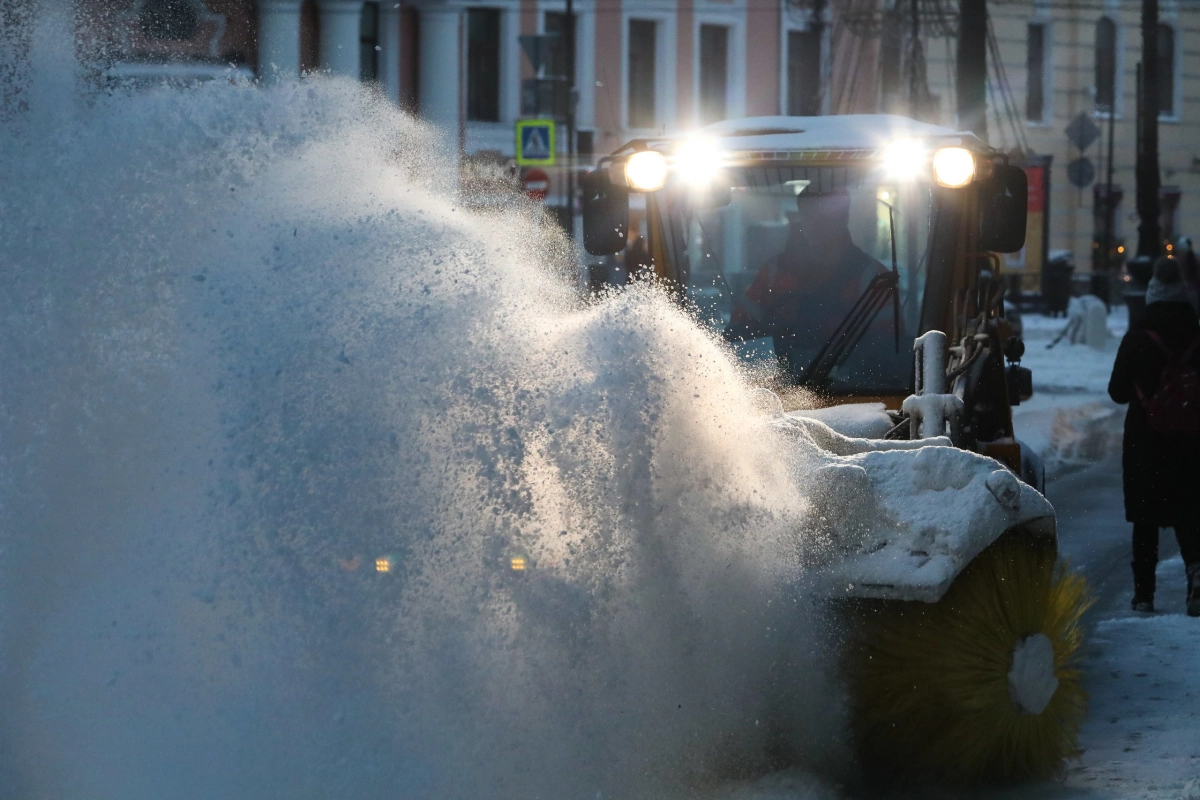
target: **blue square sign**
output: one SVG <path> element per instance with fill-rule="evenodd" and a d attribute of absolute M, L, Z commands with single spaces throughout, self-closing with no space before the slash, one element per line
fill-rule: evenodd
<path fill-rule="evenodd" d="M 551 166 L 555 165 L 556 147 L 556 128 L 554 120 L 544 119 L 529 119 L 516 122 L 516 161 L 519 166 Z"/>

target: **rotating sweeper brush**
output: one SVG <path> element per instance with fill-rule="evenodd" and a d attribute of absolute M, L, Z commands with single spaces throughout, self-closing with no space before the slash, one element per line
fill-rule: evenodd
<path fill-rule="evenodd" d="M 1062 569 L 1051 543 L 1009 533 L 991 545 L 967 567 L 938 603 L 865 603 L 854 610 L 857 637 L 847 653 L 855 735 L 864 758 L 878 775 L 899 779 L 956 782 L 1050 777 L 1077 751 L 1076 738 L 1087 708 L 1077 663 L 1082 637 L 1079 621 L 1089 602 L 1083 579 Z"/>
<path fill-rule="evenodd" d="M 1041 493 L 1045 481 L 1039 457 L 1015 437 L 1011 408 L 1032 395 L 1032 374 L 1019 363 L 1024 346 L 1003 294 L 1021 275 L 1003 276 L 1000 254 L 1022 252 L 1027 269 L 1043 255 L 1025 247 L 1029 174 L 974 135 L 890 115 L 841 115 L 830 117 L 767 117 L 721 122 L 686 136 L 634 140 L 605 158 L 583 182 L 583 244 L 592 255 L 616 255 L 643 230 L 647 255 L 627 257 L 627 268 L 651 271 L 748 362 L 763 358 L 816 409 L 775 414 L 774 425 L 801 439 L 809 458 L 810 540 L 827 543 L 823 592 L 847 610 L 852 629 L 847 655 L 855 734 L 865 763 L 882 778 L 966 781 L 1051 775 L 1072 752 L 1086 705 L 1075 662 L 1081 643 L 1079 619 L 1088 602 L 1085 584 L 1058 562 L 1054 509 Z"/>
<path fill-rule="evenodd" d="M 843 427 L 857 413 L 865 421 L 870 409 L 845 407 L 792 413 L 775 424 L 822 447 L 826 463 L 812 472 L 808 488 L 815 518 L 829 521 L 827 529 L 815 531 L 838 549 L 822 572 L 821 592 L 832 599 L 847 632 L 843 657 L 853 739 L 869 776 L 885 782 L 928 782 L 958 784 L 1049 777 L 1077 752 L 1076 738 L 1087 707 L 1077 662 L 1083 638 L 1079 619 L 1090 603 L 1086 582 L 1058 559 L 1053 510 L 1043 496 L 990 459 L 950 446 L 948 440 L 882 441 L 841 436 L 818 417 Z"/>

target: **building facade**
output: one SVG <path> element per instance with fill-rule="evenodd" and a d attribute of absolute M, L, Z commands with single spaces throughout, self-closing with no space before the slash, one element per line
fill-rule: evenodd
<path fill-rule="evenodd" d="M 1138 248 L 1138 219 L 1135 201 L 1135 172 L 1137 152 L 1138 66 L 1142 58 L 1141 3 L 1128 0 L 1073 2 L 1032 0 L 990 4 L 987 131 L 991 145 L 1038 164 L 1049 158 L 1048 193 L 1042 200 L 1047 219 L 1048 251 L 1072 253 L 1077 272 L 1087 272 L 1105 264 L 1104 243 L 1110 241 L 1110 264 L 1116 266 Z M 1161 227 L 1166 250 L 1175 250 L 1181 238 L 1200 234 L 1200 46 L 1200 4 L 1191 0 L 1160 0 L 1158 67 L 1161 91 L 1158 99 Z M 925 41 L 931 121 L 954 125 L 955 52 L 953 38 L 926 36 Z M 1025 286 L 1037 286 L 1038 259 L 1031 254 L 1010 259 L 1011 269 L 1031 268 Z M 1068 132 L 1073 124 L 1088 134 L 1082 137 Z"/>
<path fill-rule="evenodd" d="M 585 0 L 575 2 L 575 63 L 532 62 L 520 37 L 565 33 L 565 0 L 383 0 L 79 0 L 89 41 L 120 75 L 196 75 L 233 69 L 268 83 L 318 69 L 377 82 L 388 97 L 446 131 L 464 153 L 505 160 L 515 155 L 515 122 L 531 115 L 530 82 L 549 73 L 575 75 L 577 146 L 584 162 L 636 136 L 689 130 L 720 119 L 757 115 L 893 112 L 955 127 L 956 4 L 946 0 L 916 4 L 890 0 Z M 1021 163 L 1044 166 L 1046 193 L 1034 192 L 1045 216 L 1045 247 L 1031 230 L 1034 250 L 1069 251 L 1082 272 L 1104 257 L 1101 245 L 1110 224 L 1113 256 L 1135 248 L 1134 170 L 1136 154 L 1137 65 L 1140 58 L 1140 4 L 1129 0 L 993 0 L 990 12 L 987 136 Z M 1200 230 L 1200 52 L 1191 46 L 1200 17 L 1200 0 L 1160 0 L 1160 149 L 1164 237 L 1170 242 Z M 1031 251 L 1008 261 L 1035 284 L 1042 255 Z M 1065 130 L 1082 118 L 1096 129 L 1073 142 Z M 1111 128 L 1112 180 L 1108 181 Z"/>

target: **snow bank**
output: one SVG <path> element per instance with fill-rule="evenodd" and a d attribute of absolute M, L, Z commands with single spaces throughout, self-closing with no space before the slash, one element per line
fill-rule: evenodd
<path fill-rule="evenodd" d="M 1107 397 L 1107 385 L 1118 346 L 1127 326 L 1127 309 L 1117 308 L 1109 314 L 1107 326 L 1110 335 L 1102 349 L 1071 343 L 1065 338 L 1052 348 L 1046 348 L 1066 327 L 1068 320 L 1029 315 L 1022 319 L 1027 350 L 1021 364 L 1033 370 L 1034 397 L 1014 409 L 1014 425 L 1018 437 L 1042 455 L 1049 479 L 1120 453 L 1124 407 L 1116 405 Z"/>

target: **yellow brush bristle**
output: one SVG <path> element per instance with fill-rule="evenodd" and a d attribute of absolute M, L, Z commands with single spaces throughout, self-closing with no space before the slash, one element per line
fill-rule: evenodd
<path fill-rule="evenodd" d="M 984 551 L 961 573 L 939 603 L 882 603 L 865 605 L 856 611 L 857 636 L 847 653 L 855 735 L 868 768 L 883 778 L 958 783 L 1045 777 L 1057 772 L 1065 759 L 1077 753 L 1076 739 L 1088 702 L 1077 663 L 1082 637 L 1079 619 L 1091 602 L 1084 578 L 1068 572 L 1058 560 L 1053 543 L 1018 534 L 1007 534 Z M 1017 643 L 1034 634 L 1045 633 L 1053 645 L 1057 691 L 1041 714 L 1026 714 L 1009 699 L 1008 676 Z"/>

